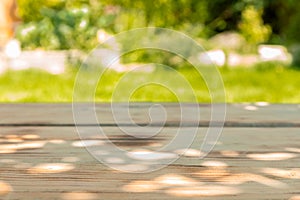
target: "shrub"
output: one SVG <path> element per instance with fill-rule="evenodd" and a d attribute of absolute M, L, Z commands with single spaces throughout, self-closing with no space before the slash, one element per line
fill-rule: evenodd
<path fill-rule="evenodd" d="M 97 45 L 97 31 L 102 28 L 109 29 L 114 19 L 113 14 L 106 14 L 102 5 L 97 1 L 93 1 L 89 2 L 88 0 L 75 1 L 69 0 L 70 1 L 55 0 L 41 1 L 43 2 L 31 0 L 20 0 L 19 3 L 20 8 L 19 12 L 24 22 L 17 28 L 16 35 L 17 39 L 19 39 L 23 48 L 28 49 L 42 48 L 43 49 L 76 49 L 89 50 Z M 32 15 L 29 13 L 35 13 Z"/>
<path fill-rule="evenodd" d="M 260 44 L 258 43 L 266 42 L 269 38 L 272 32 L 271 27 L 268 25 L 264 25 L 264 23 L 262 19 L 262 11 L 261 11 L 257 9 L 253 6 L 247 6 L 243 12 L 242 13 L 242 17 L 240 25 L 239 23 L 239 28 L 242 34 L 250 44 L 255 45 Z"/>

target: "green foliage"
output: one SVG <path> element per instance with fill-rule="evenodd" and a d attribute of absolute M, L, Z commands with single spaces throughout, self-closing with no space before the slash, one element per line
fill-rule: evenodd
<path fill-rule="evenodd" d="M 242 19 L 240 25 L 239 23 L 239 28 L 242 34 L 245 38 L 250 44 L 256 45 L 263 42 L 266 42 L 269 38 L 272 32 L 271 27 L 267 25 L 264 25 L 264 23 L 262 19 L 262 12 L 261 10 L 257 10 L 254 6 L 247 6 L 243 12 L 242 13 Z"/>
<path fill-rule="evenodd" d="M 287 39 L 289 43 L 298 42 L 300 42 L 300 36 L 299 32 L 300 22 L 300 12 L 296 14 L 291 18 L 291 21 L 289 27 L 287 31 L 287 37 L 288 37 Z"/>
<path fill-rule="evenodd" d="M 184 55 L 187 57 L 194 55 L 199 52 L 194 48 L 190 48 L 193 46 L 190 41 L 183 39 L 179 41 L 180 39 L 169 34 L 164 33 L 164 31 L 160 32 L 161 30 L 152 30 L 153 32 L 149 36 L 145 37 L 145 32 L 143 31 L 136 33 L 130 37 L 126 34 L 118 38 L 118 42 L 121 44 L 122 52 L 126 54 L 121 57 L 123 63 L 159 63 L 165 65 L 171 66 L 175 68 L 179 67 L 184 63 L 184 59 L 176 55 L 172 52 L 166 51 L 164 47 L 171 45 L 173 50 L 176 49 L 182 53 L 182 57 Z M 133 45 L 140 44 L 148 44 L 151 43 L 160 44 L 161 48 L 159 49 L 154 49 L 150 48 L 142 49 Z M 132 49 L 136 49 L 133 52 Z"/>
<path fill-rule="evenodd" d="M 293 65 L 300 67 L 300 36 L 299 32 L 300 22 L 300 14 L 298 9 L 297 12 L 290 17 L 290 20 L 289 25 L 286 32 L 287 32 L 286 35 L 287 44 L 290 46 L 290 50 L 293 55 Z M 296 6 L 299 10 L 300 8 L 300 4 L 298 1 L 298 4 L 295 4 L 295 8 Z"/>
<path fill-rule="evenodd" d="M 114 19 L 114 17 L 110 14 L 104 15 L 103 6 L 99 3 L 92 3 L 87 0 L 77 1 L 64 1 L 64 2 L 58 0 L 42 1 L 45 3 L 40 5 L 35 1 L 23 1 L 20 6 L 21 7 L 20 12 L 25 22 L 19 26 L 16 32 L 16 36 L 21 42 L 23 48 L 28 49 L 42 48 L 45 49 L 78 49 L 89 50 L 93 48 L 97 45 L 97 32 L 100 28 L 104 28 L 108 29 Z M 28 13 L 37 13 L 32 16 Z"/>
<path fill-rule="evenodd" d="M 271 26 L 273 31 L 273 37 L 278 39 L 276 41 L 283 43 L 287 42 L 287 33 L 294 19 L 292 19 L 293 17 L 299 13 L 300 5 L 300 1 L 298 0 L 263 0 L 264 4 L 263 5 L 264 13 L 263 17 L 265 22 Z"/>
<path fill-rule="evenodd" d="M 299 14 L 300 4 L 300 0 L 205 0 L 143 0 L 139 1 L 125 0 L 48 0 L 41 1 L 32 0 L 17 0 L 19 6 L 18 11 L 24 23 L 19 28 L 17 32 L 17 36 L 21 41 L 24 48 L 31 49 L 37 48 L 52 49 L 62 49 L 77 48 L 90 49 L 96 44 L 95 37 L 95 33 L 97 29 L 102 28 L 109 32 L 116 33 L 134 28 L 152 26 L 165 27 L 181 31 L 193 37 L 208 38 L 223 31 L 240 31 L 250 44 L 255 45 L 264 42 L 278 43 L 283 44 L 299 42 L 299 37 L 298 30 L 300 19 Z M 74 10 L 83 8 L 88 8 L 89 13 L 78 16 L 73 13 Z M 80 23 L 86 21 L 86 26 L 80 27 Z M 27 34 L 19 34 L 22 32 Z"/>
<path fill-rule="evenodd" d="M 119 8 L 119 12 L 117 18 L 117 23 L 115 27 L 115 31 L 119 32 L 134 28 L 138 28 L 142 27 L 153 26 L 169 28 L 186 31 L 185 27 L 189 27 L 189 34 L 193 36 L 197 36 L 202 35 L 206 28 L 207 27 L 203 26 L 209 15 L 209 11 L 207 8 L 207 0 L 180 0 L 176 1 L 170 0 L 155 0 L 151 1 L 145 0 L 141 1 L 121 0 L 103 0 L 102 2 L 107 5 L 113 5 Z M 196 25 L 197 28 L 192 29 L 193 25 Z"/>
<path fill-rule="evenodd" d="M 64 0 L 46 0 L 42 1 L 32 0 L 17 0 L 18 6 L 18 14 L 25 23 L 28 22 L 37 21 L 42 19 L 43 17 L 40 12 L 41 9 L 45 7 L 52 8 L 60 9 L 62 8 L 64 4 Z"/>
<path fill-rule="evenodd" d="M 292 63 L 294 67 L 299 69 L 300 67 L 300 43 L 297 43 L 293 45 L 289 48 L 291 49 L 289 49 L 293 56 L 293 63 Z"/>

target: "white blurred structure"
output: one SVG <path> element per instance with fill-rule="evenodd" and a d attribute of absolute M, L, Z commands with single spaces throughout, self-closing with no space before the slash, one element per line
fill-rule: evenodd
<path fill-rule="evenodd" d="M 260 62 L 281 62 L 285 64 L 291 64 L 292 60 L 292 56 L 284 46 L 276 45 L 260 45 L 257 50 L 259 54 L 240 54 L 234 51 L 231 51 L 227 54 L 221 49 L 212 50 L 199 54 L 198 58 L 201 63 L 205 65 L 209 65 L 214 64 L 217 66 L 221 67 L 226 65 L 230 67 L 237 67 L 235 66 L 247 67 L 252 66 Z"/>
<path fill-rule="evenodd" d="M 19 41 L 15 39 L 11 40 L 5 45 L 4 50 L 5 55 L 10 59 L 14 59 L 20 56 L 21 52 L 21 45 Z"/>
<path fill-rule="evenodd" d="M 277 45 L 260 45 L 258 48 L 258 50 L 260 57 L 262 61 L 280 61 L 288 64 L 291 63 L 292 59 L 292 56 L 288 53 L 287 49 L 283 46 Z"/>
<path fill-rule="evenodd" d="M 65 72 L 65 66 L 69 53 L 68 51 L 44 51 L 40 50 L 32 51 L 22 51 L 17 50 L 17 52 L 11 51 L 11 48 L 8 55 L 6 51 L 4 55 L 0 60 L 0 71 L 4 71 L 7 69 L 18 70 L 22 70 L 32 68 L 36 68 L 47 71 L 48 72 L 52 74 L 60 74 Z"/>
<path fill-rule="evenodd" d="M 39 50 L 37 51 L 23 51 L 18 58 L 15 59 L 10 61 L 9 65 L 12 69 L 17 70 L 25 69 L 30 68 L 38 68 L 46 71 L 52 74 L 60 74 L 64 72 L 65 70 L 65 65 L 67 57 L 67 52 L 65 51 L 45 51 Z"/>
<path fill-rule="evenodd" d="M 245 67 L 252 66 L 258 63 L 259 61 L 259 56 L 257 55 L 250 55 L 252 54 L 243 55 L 235 53 L 231 53 L 228 55 L 227 62 L 228 66 L 234 67 L 238 67 L 245 66 Z"/>
<path fill-rule="evenodd" d="M 202 53 L 200 53 L 198 59 L 199 57 L 200 62 L 205 65 L 209 65 L 214 64 L 220 67 L 225 65 L 226 61 L 226 56 L 223 50 L 219 50 L 213 50 Z"/>
<path fill-rule="evenodd" d="M 245 38 L 240 34 L 236 32 L 230 31 L 226 31 L 216 35 L 209 39 L 209 41 L 208 41 L 211 47 L 212 48 L 221 49 L 225 49 L 229 51 L 237 51 L 243 48 L 243 47 L 246 43 Z"/>
<path fill-rule="evenodd" d="M 69 55 L 71 51 L 44 51 L 40 50 L 30 51 L 21 51 L 21 45 L 19 41 L 15 39 L 8 41 L 3 50 L 3 52 L 0 52 L 0 73 L 2 73 L 8 69 L 17 70 L 21 70 L 31 68 L 38 68 L 46 71 L 52 74 L 62 74 L 65 70 L 65 65 Z"/>

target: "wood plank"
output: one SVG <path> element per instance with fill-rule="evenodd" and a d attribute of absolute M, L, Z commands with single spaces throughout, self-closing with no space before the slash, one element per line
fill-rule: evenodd
<path fill-rule="evenodd" d="M 300 149 L 299 145 L 300 135 L 298 128 L 225 128 L 214 150 L 205 159 L 199 159 L 195 153 L 199 148 L 206 132 L 207 128 L 199 128 L 197 136 L 192 144 L 190 154 L 182 157 L 170 165 L 162 169 L 149 173 L 132 174 L 113 170 L 104 165 L 94 158 L 84 147 L 80 146 L 79 137 L 74 127 L 0 127 L 0 150 L 13 150 L 9 152 L 1 151 L 0 156 L 0 183 L 9 185 L 13 190 L 3 197 L 4 192 L 0 190 L 0 198 L 7 199 L 131 199 L 244 199 L 288 199 L 300 194 Z M 126 135 L 117 127 L 103 127 L 104 131 L 113 142 L 120 147 L 132 151 L 142 149 L 157 149 L 161 145 L 167 144 L 176 134 L 178 127 L 165 127 L 156 137 L 145 139 L 135 139 Z M 87 134 L 84 140 L 89 141 L 100 141 L 104 138 L 98 135 L 94 127 L 81 127 L 86 130 Z M 93 143 L 100 148 L 103 143 Z M 148 127 L 150 131 L 156 127 Z M 176 154 L 176 150 L 168 153 Z M 184 127 L 187 131 L 190 127 Z M 7 145 L 15 145 L 8 148 Z"/>
<path fill-rule="evenodd" d="M 287 105 L 283 104 L 271 105 L 259 104 L 231 104 L 227 105 L 226 118 L 226 122 L 225 126 L 230 127 L 300 127 L 300 105 L 295 104 Z M 74 122 L 71 104 L 0 104 L 0 126 L 20 125 L 23 126 L 45 126 L 50 125 L 55 126 L 73 126 Z M 192 115 L 186 115 L 182 121 L 179 104 L 169 103 L 162 104 L 165 109 L 167 117 L 165 126 L 178 126 L 180 122 L 187 126 L 194 126 L 195 123 L 200 123 L 200 126 L 208 126 L 211 118 L 211 110 L 210 105 L 204 104 L 200 104 L 200 122 Z M 96 113 L 99 123 L 106 126 L 124 125 L 132 125 L 132 122 L 125 118 L 121 118 L 118 122 L 115 121 L 109 104 L 96 104 Z M 149 112 L 149 108 L 154 104 L 148 103 L 133 103 L 130 108 L 130 113 L 133 121 L 138 124 L 142 125 L 146 125 L 150 123 Z M 90 119 L 91 113 L 93 114 L 93 110 L 86 104 L 79 104 L 80 116 L 79 124 L 84 125 L 92 125 L 97 123 Z M 122 103 L 113 105 L 117 108 L 116 115 L 122 115 L 127 112 L 126 106 Z M 195 104 L 183 104 L 182 107 L 187 113 L 195 111 Z M 153 125 L 160 125 L 163 120 L 159 115 L 153 115 L 152 120 L 154 121 Z M 217 115 L 223 117 L 222 105 L 216 104 L 215 106 Z"/>

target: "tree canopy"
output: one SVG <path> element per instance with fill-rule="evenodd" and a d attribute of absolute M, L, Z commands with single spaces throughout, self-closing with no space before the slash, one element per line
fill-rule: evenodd
<path fill-rule="evenodd" d="M 53 43 L 48 48 L 61 49 L 73 48 L 74 44 L 69 42 L 70 37 L 82 36 L 81 40 L 85 44 L 94 33 L 96 29 L 104 29 L 110 32 L 115 33 L 133 28 L 152 26 L 171 28 L 184 32 L 194 37 L 199 37 L 208 38 L 218 33 L 226 31 L 238 31 L 251 43 L 259 43 L 264 42 L 284 44 L 296 43 L 300 42 L 300 37 L 298 33 L 298 28 L 300 25 L 300 1 L 296 0 L 190 0 L 154 0 L 150 1 L 146 0 L 137 1 L 127 0 L 50 0 L 43 1 L 28 0 L 17 0 L 19 7 L 19 14 L 24 23 L 21 29 L 28 28 L 29 25 L 35 25 L 38 32 L 43 32 L 43 27 L 47 27 L 47 31 L 43 34 L 52 34 L 48 37 L 52 38 Z M 85 8 L 90 12 L 80 15 L 74 14 L 75 10 Z M 82 20 L 86 20 L 86 28 L 80 28 L 80 24 Z M 40 43 L 32 46 L 33 48 L 48 42 L 39 41 Z M 63 45 L 56 45 L 56 41 L 60 41 Z M 42 33 L 35 33 L 36 36 Z M 74 46 L 81 48 L 81 45 Z M 84 38 L 82 35 L 88 35 Z"/>

